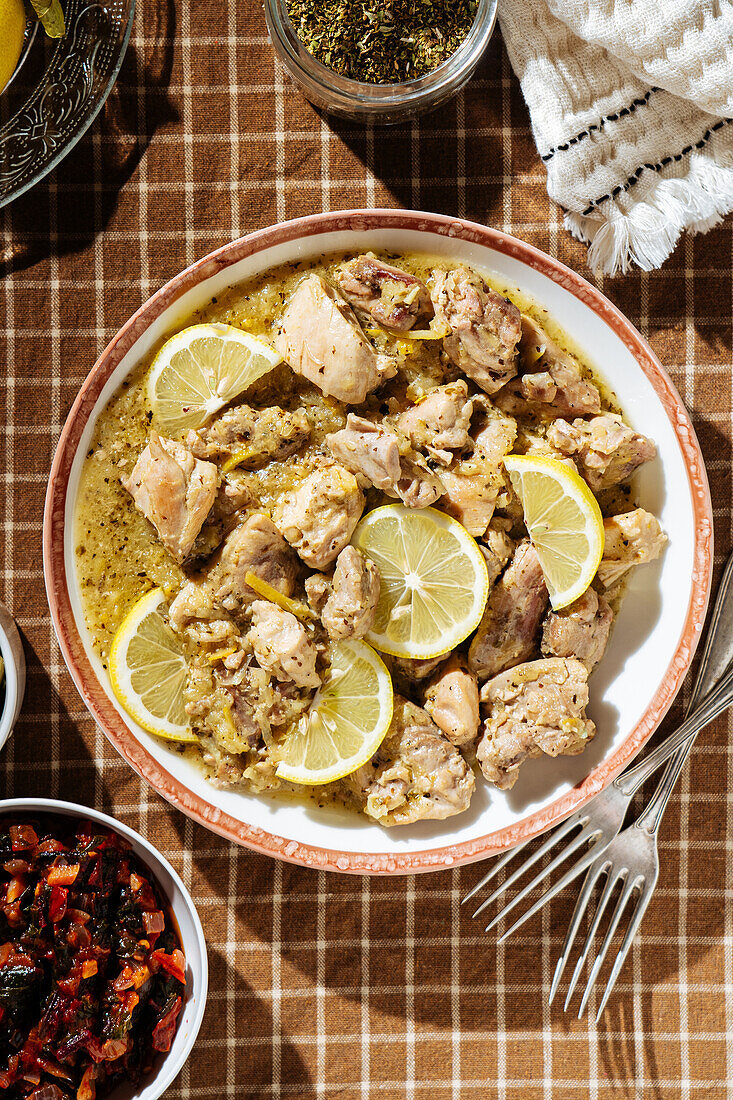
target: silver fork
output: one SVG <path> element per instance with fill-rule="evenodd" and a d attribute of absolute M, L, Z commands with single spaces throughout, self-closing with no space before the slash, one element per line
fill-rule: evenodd
<path fill-rule="evenodd" d="M 648 806 L 634 823 L 619 833 L 589 868 L 575 907 L 553 979 L 549 1000 L 551 1005 L 557 990 L 577 933 L 599 880 L 605 875 L 605 883 L 597 903 L 591 926 L 571 978 L 564 1006 L 566 1012 L 588 958 L 605 910 L 616 887 L 620 884 L 621 891 L 607 929 L 599 952 L 593 961 L 578 1012 L 578 1019 L 584 1014 L 590 996 L 628 903 L 636 892 L 637 898 L 620 947 L 613 964 L 596 1016 L 596 1023 L 603 1012 L 656 886 L 659 869 L 657 842 L 658 828 L 669 797 L 689 752 L 687 746 L 674 757 Z"/>
<path fill-rule="evenodd" d="M 552 1004 L 581 923 L 588 908 L 596 886 L 605 874 L 605 880 L 585 942 L 572 975 L 564 1006 L 567 1010 L 613 892 L 620 884 L 621 890 L 599 951 L 592 963 L 578 1013 L 578 1018 L 582 1017 L 626 908 L 633 895 L 637 895 L 620 947 L 614 960 L 596 1016 L 596 1022 L 600 1019 L 653 894 L 659 874 L 658 832 L 666 806 L 694 744 L 696 732 L 674 752 L 650 801 L 635 822 L 619 833 L 589 867 L 575 907 L 553 978 L 549 1000 Z M 730 637 L 733 626 L 733 615 L 725 599 L 731 580 L 733 559 L 728 560 L 717 598 L 709 634 L 718 633 L 716 653 L 721 661 L 730 656 Z M 720 681 L 716 689 L 708 694 L 694 717 L 708 709 L 719 713 L 733 702 L 733 672 L 729 671 Z M 688 711 L 692 711 L 699 693 L 710 681 L 712 660 L 705 660 L 713 647 L 712 642 L 706 649 Z M 718 703 L 708 703 L 716 693 L 719 697 Z"/>
<path fill-rule="evenodd" d="M 642 762 L 619 777 L 602 792 L 550 834 L 546 841 L 515 869 L 474 912 L 475 917 L 494 902 L 566 838 L 570 838 L 549 863 L 536 874 L 503 908 L 486 927 L 487 932 L 504 916 L 523 902 L 572 856 L 588 848 L 502 935 L 497 942 L 502 942 L 601 857 L 618 835 L 633 797 L 648 778 L 673 755 L 662 781 L 667 781 L 675 770 L 672 787 L 700 730 L 733 702 L 733 671 L 728 670 L 733 654 L 733 603 L 729 599 L 733 576 L 733 553 L 723 571 L 686 720 L 669 738 Z M 528 841 L 515 847 L 495 862 L 489 871 L 463 899 L 463 904 L 471 899 L 532 842 Z M 553 1001 L 582 913 L 576 923 L 572 922 L 551 989 L 550 1004 Z M 659 819 L 669 796 L 668 792 L 659 812 Z M 697 710 L 696 705 L 706 689 L 707 693 Z"/>

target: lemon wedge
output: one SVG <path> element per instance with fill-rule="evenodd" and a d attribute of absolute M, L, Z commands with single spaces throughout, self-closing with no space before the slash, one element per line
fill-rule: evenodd
<path fill-rule="evenodd" d="M 208 323 L 188 327 L 167 341 L 156 356 L 148 380 L 148 394 L 159 428 L 164 434 L 175 435 L 186 429 L 197 428 L 280 362 L 282 358 L 270 345 L 243 330 L 221 323 Z"/>
<path fill-rule="evenodd" d="M 16 68 L 22 52 L 24 40 L 26 23 L 26 15 L 23 0 L 0 0 L 0 92 L 11 79 Z"/>
<path fill-rule="evenodd" d="M 56 39 L 64 37 L 66 28 L 63 9 L 59 0 L 31 0 L 33 8 L 38 19 L 41 23 L 46 34 L 49 38 Z"/>
<path fill-rule="evenodd" d="M 302 621 L 314 620 L 316 616 L 310 607 L 285 595 L 250 570 L 245 573 L 245 584 L 251 588 L 263 599 L 275 604 Z"/>
<path fill-rule="evenodd" d="M 288 734 L 282 746 L 281 758 L 277 768 L 277 777 L 293 783 L 312 785 L 328 783 L 344 777 L 359 768 L 373 756 L 387 733 L 392 719 L 393 693 L 391 678 L 383 662 L 370 646 L 360 641 L 341 641 L 332 646 L 331 665 L 308 711 Z"/>
<path fill-rule="evenodd" d="M 109 668 L 112 687 L 116 698 L 129 715 L 144 729 L 164 739 L 195 743 L 197 739 L 192 732 L 184 707 L 184 689 L 187 677 L 187 663 L 178 639 L 162 615 L 166 600 L 163 590 L 157 587 L 143 596 L 128 613 L 115 635 L 110 649 Z"/>
<path fill-rule="evenodd" d="M 475 629 L 482 616 L 488 593 L 488 577 L 486 563 L 475 540 L 457 521 L 432 508 L 413 510 L 397 504 L 377 508 L 362 519 L 355 532 L 351 543 L 375 563 L 380 573 L 381 587 L 373 627 L 366 639 L 378 649 L 391 655 L 416 659 L 427 659 L 452 650 Z"/>
<path fill-rule="evenodd" d="M 585 592 L 594 578 L 604 551 L 604 528 L 601 510 L 593 493 L 575 470 L 561 461 L 543 456 L 521 456 L 512 455 L 503 460 L 514 489 L 521 501 L 527 528 L 538 555 L 546 581 L 553 609 L 558 610 L 571 604 Z"/>

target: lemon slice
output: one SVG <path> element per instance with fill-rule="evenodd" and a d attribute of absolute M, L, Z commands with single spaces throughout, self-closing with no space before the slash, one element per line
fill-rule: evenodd
<path fill-rule="evenodd" d="M 277 776 L 290 782 L 308 785 L 328 783 L 344 777 L 359 768 L 373 756 L 387 733 L 392 719 L 393 693 L 390 675 L 378 655 L 362 641 L 340 641 L 332 647 L 331 666 L 308 711 L 288 734 L 282 749 L 282 757 L 277 769 Z"/>
<path fill-rule="evenodd" d="M 476 542 L 460 523 L 435 509 L 427 508 L 417 511 L 398 504 L 380 507 L 368 514 L 357 527 L 351 542 L 375 563 L 380 573 L 381 587 L 373 628 L 366 637 L 377 649 L 392 655 L 416 659 L 427 659 L 452 650 L 476 628 L 485 607 L 489 585 L 486 563 Z"/>
<path fill-rule="evenodd" d="M 569 605 L 581 596 L 592 582 L 603 554 L 604 546 L 603 518 L 596 498 L 576 471 L 561 461 L 543 456 L 513 456 L 503 459 L 514 489 L 521 501 L 526 525 L 542 566 L 553 609 L 558 610 Z"/>
<path fill-rule="evenodd" d="M 268 344 L 241 329 L 218 323 L 208 323 L 188 327 L 168 340 L 154 360 L 148 382 L 149 399 L 160 429 L 164 434 L 175 435 L 186 429 L 198 427 L 281 361 L 282 357 Z"/>
<path fill-rule="evenodd" d="M 124 619 L 113 640 L 110 651 L 109 668 L 112 687 L 117 699 L 131 717 L 143 728 L 160 737 L 174 741 L 196 742 L 184 708 L 184 691 L 187 675 L 187 664 L 178 639 L 161 614 L 165 601 L 164 591 L 158 588 L 149 592 L 138 601 Z"/>
<path fill-rule="evenodd" d="M 26 15 L 23 0 L 0 0 L 0 92 L 13 76 L 22 52 L 26 25 Z"/>

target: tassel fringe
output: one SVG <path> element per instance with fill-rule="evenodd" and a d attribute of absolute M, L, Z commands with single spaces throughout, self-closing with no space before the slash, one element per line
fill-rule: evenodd
<path fill-rule="evenodd" d="M 610 275 L 627 272 L 633 264 L 646 271 L 658 268 L 671 254 L 684 230 L 693 233 L 704 232 L 719 223 L 725 215 L 733 211 L 733 158 L 726 157 L 727 163 L 723 165 L 702 152 L 690 156 L 689 171 L 685 178 L 658 178 L 639 200 L 630 204 L 628 192 L 623 206 L 616 200 L 606 200 L 599 211 L 588 216 L 570 212 L 565 215 L 564 225 L 578 239 L 589 244 L 589 264 L 593 270 Z"/>

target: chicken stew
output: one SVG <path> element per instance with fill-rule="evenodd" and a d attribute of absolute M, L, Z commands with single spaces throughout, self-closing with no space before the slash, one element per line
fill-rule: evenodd
<path fill-rule="evenodd" d="M 167 596 L 167 620 L 186 656 L 185 707 L 193 737 L 176 749 L 197 759 L 213 783 L 257 793 L 296 792 L 353 809 L 386 826 L 447 817 L 468 808 L 478 775 L 501 789 L 512 788 L 527 758 L 581 753 L 596 731 L 586 714 L 589 675 L 603 655 L 628 570 L 658 557 L 667 541 L 655 517 L 635 505 L 630 479 L 638 466 L 655 458 L 655 444 L 626 423 L 615 401 L 553 320 L 517 290 L 495 285 L 480 272 L 420 254 L 385 256 L 367 253 L 284 266 L 221 294 L 188 323 L 224 322 L 265 340 L 283 361 L 198 427 L 168 437 L 160 431 L 147 387 L 154 356 L 139 364 L 101 414 L 85 461 L 76 514 L 76 561 L 86 620 L 94 648 L 106 665 L 114 636 L 128 611 L 148 588 L 161 587 Z M 391 723 L 382 744 L 363 766 L 325 787 L 295 787 L 276 773 L 289 732 L 309 713 L 339 641 L 369 639 L 383 582 L 377 565 L 351 543 L 361 516 L 396 500 L 410 510 L 433 508 L 454 518 L 476 542 L 485 561 L 490 590 L 478 628 L 452 651 L 422 661 L 383 654 L 395 691 Z M 545 455 L 576 470 L 600 504 L 605 532 L 605 551 L 592 585 L 572 605 L 553 612 L 540 560 L 524 523 L 522 506 L 501 463 L 508 454 Z"/>

